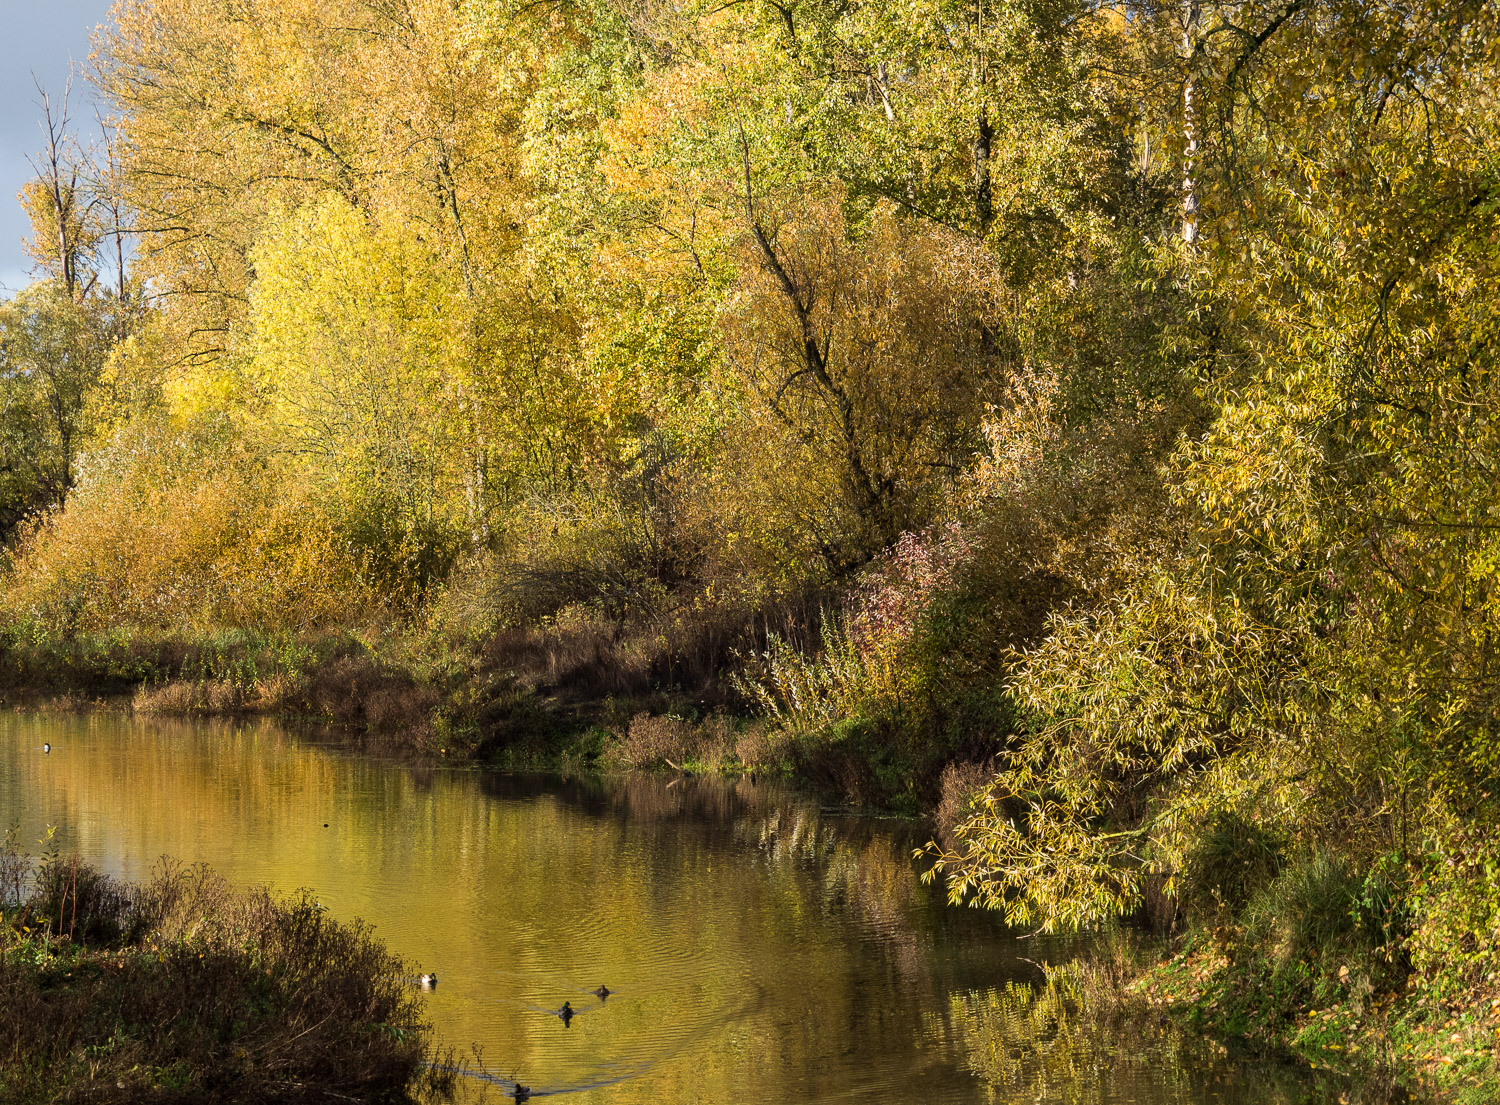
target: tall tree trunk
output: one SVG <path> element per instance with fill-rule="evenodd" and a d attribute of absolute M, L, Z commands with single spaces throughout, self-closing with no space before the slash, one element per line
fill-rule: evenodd
<path fill-rule="evenodd" d="M 1199 227 L 1199 209 L 1194 176 L 1198 149 L 1196 126 L 1196 90 L 1193 72 L 1200 13 L 1199 5 L 1194 0 L 1186 0 L 1182 49 L 1185 66 L 1183 97 L 1184 155 L 1182 193 L 1182 240 L 1191 246 L 1197 239 Z"/>
<path fill-rule="evenodd" d="M 889 96 L 887 70 L 887 61 L 880 61 L 875 68 L 873 80 L 881 100 L 885 116 L 888 122 L 895 122 L 895 116 L 892 103 Z"/>
<path fill-rule="evenodd" d="M 987 107 L 981 109 L 977 122 L 977 132 L 973 148 L 976 216 L 981 233 L 986 232 L 993 218 L 993 208 L 990 164 L 991 144 L 993 133 L 988 117 Z"/>

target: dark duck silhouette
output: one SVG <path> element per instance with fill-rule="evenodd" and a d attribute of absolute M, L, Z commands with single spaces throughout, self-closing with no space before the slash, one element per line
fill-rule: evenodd
<path fill-rule="evenodd" d="M 558 1014 L 563 1020 L 565 1025 L 568 1025 L 575 1014 L 569 1001 L 565 1001 Z"/>
<path fill-rule="evenodd" d="M 607 986 L 601 984 L 596 990 L 592 991 L 593 994 L 601 1000 L 607 999 L 611 992 Z"/>
<path fill-rule="evenodd" d="M 517 1083 L 513 1089 L 512 1096 L 515 1101 L 522 1102 L 527 1101 L 531 1095 L 531 1088 Z"/>

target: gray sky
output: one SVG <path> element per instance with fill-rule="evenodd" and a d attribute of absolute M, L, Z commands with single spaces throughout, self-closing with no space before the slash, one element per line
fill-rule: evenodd
<path fill-rule="evenodd" d="M 29 261 L 20 245 L 30 226 L 15 196 L 32 173 L 25 157 L 39 149 L 42 136 L 37 124 L 40 112 L 32 71 L 54 98 L 59 97 L 73 62 L 83 65 L 88 58 L 92 29 L 107 19 L 112 0 L 0 0 L 0 296 L 5 296 L 29 282 Z M 92 87 L 79 78 L 74 81 L 74 115 L 80 124 L 93 125 Z"/>

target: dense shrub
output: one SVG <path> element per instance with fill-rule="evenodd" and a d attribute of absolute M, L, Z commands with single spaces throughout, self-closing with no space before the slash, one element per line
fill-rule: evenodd
<path fill-rule="evenodd" d="M 0 919 L 0 1096 L 8 1102 L 171 1100 L 297 1102 L 343 1098 L 396 1103 L 446 1091 L 451 1079 L 427 1068 L 429 1032 L 406 968 L 362 926 L 335 923 L 307 893 L 282 901 L 262 890 L 238 894 L 205 868 L 164 865 L 145 886 L 124 886 L 73 860 L 51 859 L 39 872 L 35 893 L 6 907 Z"/>
<path fill-rule="evenodd" d="M 178 435 L 165 426 L 141 425 L 124 432 L 85 463 L 77 486 L 63 508 L 38 518 L 22 536 L 5 584 L 5 604 L 12 617 L 25 619 L 40 634 L 63 639 L 108 628 L 210 632 L 233 627 L 302 631 L 371 617 L 381 608 L 359 547 L 346 539 L 315 488 L 286 479 L 273 460 L 223 426 Z"/>
<path fill-rule="evenodd" d="M 1357 910 L 1358 896 L 1363 880 L 1348 859 L 1330 850 L 1320 849 L 1288 863 L 1284 872 L 1262 892 L 1249 912 L 1251 928 L 1259 931 L 1283 957 L 1298 959 L 1356 951 L 1366 946 Z"/>

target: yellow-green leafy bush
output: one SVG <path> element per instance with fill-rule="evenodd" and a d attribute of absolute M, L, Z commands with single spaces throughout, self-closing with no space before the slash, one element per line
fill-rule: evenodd
<path fill-rule="evenodd" d="M 227 626 L 309 630 L 368 616 L 380 606 L 366 580 L 365 563 L 313 484 L 287 485 L 275 461 L 237 439 L 228 429 L 173 432 L 165 427 L 140 427 L 123 434 L 84 465 L 78 487 L 64 508 L 37 519 L 18 545 L 6 582 L 6 600 L 12 616 L 30 622 L 38 632 L 61 637 L 123 625 L 142 629 L 188 631 Z"/>

